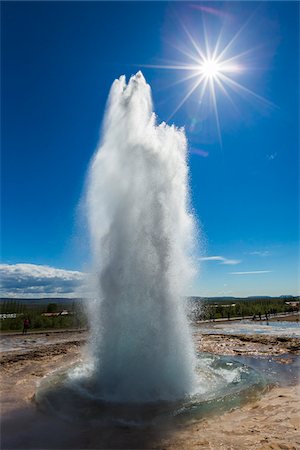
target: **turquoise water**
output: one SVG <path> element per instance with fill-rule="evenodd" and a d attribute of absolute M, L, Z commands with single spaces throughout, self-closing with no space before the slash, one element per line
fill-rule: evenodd
<path fill-rule="evenodd" d="M 39 408 L 49 414 L 53 414 L 67 421 L 84 421 L 94 419 L 103 425 L 121 423 L 131 425 L 152 424 L 163 421 L 176 421 L 183 422 L 198 419 L 214 413 L 223 411 L 240 406 L 263 392 L 267 385 L 263 376 L 255 369 L 230 358 L 203 354 L 198 355 L 197 374 L 198 384 L 195 392 L 186 398 L 170 402 L 162 401 L 143 403 L 107 403 L 103 398 L 95 396 L 94 385 L 92 374 L 92 369 L 86 366 L 75 366 L 67 371 L 59 371 L 42 380 L 36 392 L 35 400 Z"/>

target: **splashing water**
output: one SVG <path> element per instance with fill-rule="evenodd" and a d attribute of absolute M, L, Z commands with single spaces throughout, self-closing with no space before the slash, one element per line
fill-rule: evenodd
<path fill-rule="evenodd" d="M 186 138 L 183 130 L 163 123 L 158 126 L 152 108 L 151 89 L 140 71 L 126 84 L 124 75 L 114 82 L 110 92 L 103 127 L 101 144 L 92 161 L 88 177 L 86 202 L 94 267 L 97 277 L 96 297 L 90 305 L 91 333 L 90 348 L 94 365 L 94 375 L 97 393 L 106 400 L 121 402 L 142 402 L 179 399 L 194 392 L 196 383 L 194 350 L 185 314 L 183 297 L 193 272 L 193 267 L 191 255 L 195 233 L 194 222 L 189 207 L 186 153 Z"/>

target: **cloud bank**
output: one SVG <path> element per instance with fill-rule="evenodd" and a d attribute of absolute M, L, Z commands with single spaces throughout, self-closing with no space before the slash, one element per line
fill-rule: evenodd
<path fill-rule="evenodd" d="M 83 287 L 87 280 L 87 274 L 77 271 L 72 271 L 54 268 L 49 266 L 36 265 L 32 264 L 17 264 L 13 265 L 5 264 L 0 264 L 0 297 L 53 297 L 57 296 L 62 297 L 67 297 L 78 296 L 82 292 Z"/>

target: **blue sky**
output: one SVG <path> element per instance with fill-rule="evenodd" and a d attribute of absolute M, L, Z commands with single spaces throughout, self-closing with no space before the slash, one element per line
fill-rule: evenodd
<path fill-rule="evenodd" d="M 14 270 L 17 263 L 49 266 L 58 277 L 55 268 L 76 271 L 83 270 L 88 258 L 85 244 L 78 221 L 78 206 L 89 161 L 97 145 L 108 91 L 113 80 L 123 74 L 127 77 L 141 69 L 152 88 L 154 107 L 159 119 L 185 127 L 189 145 L 190 182 L 192 206 L 200 226 L 199 274 L 191 291 L 194 295 L 278 295 L 299 293 L 299 133 L 299 4 L 295 2 L 211 2 L 205 3 L 149 2 L 64 2 L 2 2 L 1 66 L 2 150 L 2 261 L 4 273 Z M 225 45 L 240 31 L 229 52 L 232 56 L 243 52 L 239 60 L 244 69 L 235 80 L 269 101 L 260 101 L 255 96 L 229 90 L 231 102 L 221 91 L 217 92 L 221 139 L 218 135 L 214 111 L 208 104 L 199 110 L 199 94 L 196 90 L 176 113 L 171 115 L 190 88 L 190 81 L 182 82 L 183 71 L 148 66 L 188 64 L 188 58 L 181 51 L 190 53 L 194 51 L 185 29 L 203 46 L 204 25 L 212 46 L 222 29 L 221 44 Z M 30 283 L 31 266 L 24 266 Z"/>

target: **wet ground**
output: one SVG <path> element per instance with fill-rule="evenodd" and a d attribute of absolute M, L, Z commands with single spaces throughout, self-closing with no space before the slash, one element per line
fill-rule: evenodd
<path fill-rule="evenodd" d="M 203 334 L 229 334 L 233 335 L 242 334 L 254 334 L 271 336 L 300 337 L 300 323 L 297 321 L 284 321 L 280 320 L 264 321 L 240 320 L 238 321 L 217 322 L 213 322 L 197 325 L 200 327 Z"/>
<path fill-rule="evenodd" d="M 87 337 L 87 332 L 83 330 L 77 331 L 67 331 L 59 331 L 37 332 L 28 332 L 28 334 L 15 333 L 13 334 L 4 334 L 0 335 L 0 348 L 1 354 L 8 352 L 23 352 L 25 353 L 34 349 L 41 346 L 51 345 L 65 342 L 80 341 L 84 341 Z"/>
<path fill-rule="evenodd" d="M 194 336 L 198 351 L 221 355 L 247 365 L 262 373 L 269 383 L 269 388 L 265 394 L 259 396 L 231 411 L 219 413 L 218 418 L 214 415 L 185 424 L 157 426 L 132 427 L 127 424 L 115 426 L 108 425 L 99 427 L 97 421 L 90 420 L 77 425 L 40 411 L 35 404 L 34 397 L 37 386 L 42 379 L 58 369 L 66 367 L 81 360 L 81 352 L 86 337 L 86 333 L 59 333 L 36 335 L 2 337 L 3 349 L 1 356 L 1 382 L 2 426 L 1 449 L 8 449 L 118 449 L 122 448 L 189 449 L 235 450 L 246 449 L 300 449 L 299 422 L 299 359 L 300 339 L 295 337 L 242 334 L 235 335 L 202 333 L 202 327 L 196 327 Z"/>

